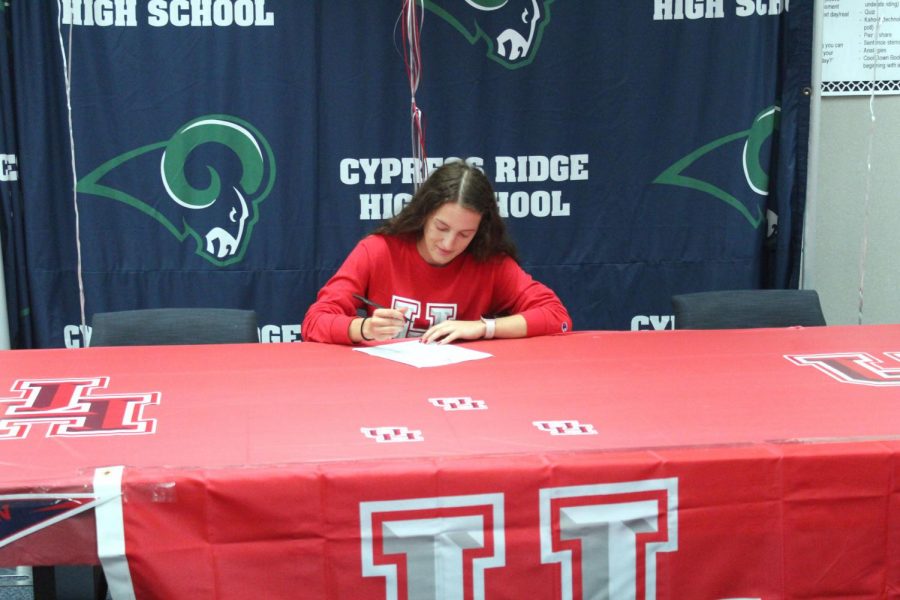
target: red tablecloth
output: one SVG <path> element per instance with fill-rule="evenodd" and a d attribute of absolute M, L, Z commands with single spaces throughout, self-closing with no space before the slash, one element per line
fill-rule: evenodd
<path fill-rule="evenodd" d="M 465 344 L 493 358 L 423 370 L 335 346 L 310 344 L 119 348 L 0 352 L 0 498 L 27 492 L 91 492 L 95 467 L 125 465 L 122 484 L 124 539 L 131 577 L 138 598 L 670 598 L 900 598 L 900 325 L 772 330 L 629 332 L 585 332 L 525 340 L 498 340 Z M 90 510 L 0 548 L 0 565 L 97 560 Z M 17 515 L 14 499 L 6 501 L 6 515 Z"/>

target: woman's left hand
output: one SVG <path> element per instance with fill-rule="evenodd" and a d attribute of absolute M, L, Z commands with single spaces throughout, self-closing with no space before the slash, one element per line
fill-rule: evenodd
<path fill-rule="evenodd" d="M 425 343 L 435 343 L 446 344 L 458 339 L 469 340 L 481 339 L 485 335 L 486 325 L 481 321 L 469 321 L 447 320 L 428 329 L 422 336 L 421 341 Z"/>

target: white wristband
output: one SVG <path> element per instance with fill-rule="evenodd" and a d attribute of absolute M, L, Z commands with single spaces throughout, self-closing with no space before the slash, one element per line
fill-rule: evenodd
<path fill-rule="evenodd" d="M 482 317 L 481 320 L 486 326 L 485 335 L 484 333 L 483 339 L 492 339 L 495 334 L 495 319 Z"/>

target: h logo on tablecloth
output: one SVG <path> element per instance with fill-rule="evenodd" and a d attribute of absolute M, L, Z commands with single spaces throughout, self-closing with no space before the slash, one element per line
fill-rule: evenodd
<path fill-rule="evenodd" d="M 564 436 L 581 435 L 595 435 L 598 433 L 592 424 L 583 424 L 576 420 L 551 420 L 549 421 L 534 421 L 533 424 L 536 428 L 555 436 L 560 435 Z"/>
<path fill-rule="evenodd" d="M 885 366 L 883 361 L 874 357 L 867 353 L 855 352 L 842 353 L 817 354 L 803 355 L 785 355 L 786 359 L 799 366 L 812 366 L 840 382 L 870 386 L 900 386 L 900 366 Z M 895 361 L 900 365 L 900 352 L 884 352 L 885 356 Z"/>
<path fill-rule="evenodd" d="M 460 411 L 485 410 L 488 408 L 486 403 L 482 400 L 477 400 L 470 397 L 441 397 L 439 398 L 428 398 L 429 402 L 437 408 L 441 408 L 445 411 Z"/>
<path fill-rule="evenodd" d="M 414 442 L 425 441 L 421 430 L 414 430 L 404 426 L 383 426 L 381 427 L 364 427 L 360 428 L 361 433 L 366 437 L 374 440 L 379 443 L 391 443 Z"/>
<path fill-rule="evenodd" d="M 106 389 L 109 383 L 109 377 L 89 377 L 68 379 L 25 379 L 15 381 L 10 390 L 18 395 L 14 397 L 0 397 L 0 439 L 25 439 L 35 425 L 47 425 L 46 437 L 69 437 L 150 434 L 155 432 L 156 420 L 142 417 L 145 406 L 158 405 L 161 397 L 160 392 L 113 394 L 101 394 L 96 391 Z"/>

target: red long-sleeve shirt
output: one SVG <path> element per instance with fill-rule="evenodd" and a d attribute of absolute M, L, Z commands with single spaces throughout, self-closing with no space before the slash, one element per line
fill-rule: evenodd
<path fill-rule="evenodd" d="M 536 281 L 508 256 L 495 257 L 479 263 L 466 251 L 444 266 L 434 266 L 426 263 L 417 250 L 415 240 L 393 236 L 371 235 L 360 241 L 336 273 L 319 292 L 317 299 L 307 312 L 302 325 L 302 336 L 305 341 L 351 344 L 348 329 L 362 303 L 351 295 L 360 294 L 383 306 L 397 309 L 407 307 L 406 314 L 413 319 L 397 337 L 419 337 L 430 327 L 447 319 L 464 320 L 478 320 L 483 316 L 499 316 L 519 314 L 526 319 L 528 337 L 568 331 L 572 328 L 570 316 L 555 293 L 546 286 Z M 365 306 L 370 315 L 373 307 Z"/>

